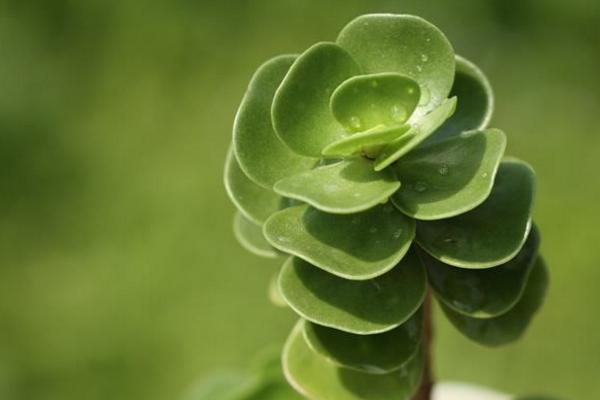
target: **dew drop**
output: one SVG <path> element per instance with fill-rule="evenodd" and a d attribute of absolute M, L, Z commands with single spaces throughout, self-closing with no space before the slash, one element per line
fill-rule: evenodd
<path fill-rule="evenodd" d="M 410 95 L 414 94 L 415 93 L 415 89 L 412 87 L 408 87 L 407 89 L 407 93 Z"/>
<path fill-rule="evenodd" d="M 353 116 L 349 118 L 350 127 L 356 130 L 360 130 L 362 126 L 362 124 L 360 118 L 356 116 Z"/>
<path fill-rule="evenodd" d="M 484 178 L 487 178 L 488 177 L 488 173 L 486 172 L 485 172 L 481 175 L 483 179 Z"/>
<path fill-rule="evenodd" d="M 375 80 L 374 80 L 370 82 L 370 86 L 373 88 L 377 88 L 379 86 L 379 82 Z"/>
<path fill-rule="evenodd" d="M 425 54 L 421 54 L 421 59 L 423 62 L 427 62 L 429 59 L 429 57 Z"/>
<path fill-rule="evenodd" d="M 431 38 L 429 37 L 427 37 L 426 40 L 426 42 L 431 42 Z"/>
<path fill-rule="evenodd" d="M 357 198 L 361 197 L 361 194 L 359 192 L 355 192 L 354 194 L 353 192 L 353 197 Z"/>
<path fill-rule="evenodd" d="M 438 171 L 440 175 L 444 175 L 442 176 L 448 175 L 449 171 L 449 169 L 448 165 L 444 164 L 443 164 L 439 167 Z"/>
<path fill-rule="evenodd" d="M 401 229 L 399 229 L 395 231 L 393 235 L 394 239 L 399 239 L 401 236 L 403 232 L 403 230 Z"/>
<path fill-rule="evenodd" d="M 414 184 L 414 190 L 417 192 L 422 193 L 426 191 L 427 189 L 427 185 L 423 182 L 419 181 Z"/>
<path fill-rule="evenodd" d="M 418 72 L 422 72 L 423 68 L 423 66 L 419 65 L 417 65 L 416 68 Z"/>
<path fill-rule="evenodd" d="M 407 113 L 406 108 L 401 105 L 397 104 L 392 106 L 391 111 L 391 117 L 393 121 L 398 122 L 403 122 L 405 121 L 407 117 Z"/>
<path fill-rule="evenodd" d="M 370 233 L 376 233 L 378 231 L 377 227 L 371 227 L 369 230 Z"/>

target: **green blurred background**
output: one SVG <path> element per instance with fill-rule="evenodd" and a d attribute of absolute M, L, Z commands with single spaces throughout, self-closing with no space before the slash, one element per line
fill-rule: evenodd
<path fill-rule="evenodd" d="M 600 104 L 600 2 L 593 0 L 467 0 L 445 1 L 397 0 L 254 0 L 250 1 L 136 0 L 0 0 L 0 399 L 176 399 L 212 371 L 247 367 L 253 354 L 265 346 L 283 342 L 295 318 L 290 311 L 271 307 L 266 296 L 267 282 L 277 269 L 277 262 L 260 260 L 241 249 L 230 232 L 233 209 L 222 187 L 222 167 L 236 107 L 256 66 L 279 53 L 299 52 L 318 40 L 333 40 L 341 27 L 356 15 L 371 12 L 418 13 L 446 31 L 457 52 L 479 63 L 494 83 L 498 103 L 492 124 L 507 131 L 510 154 L 528 159 L 537 170 L 539 182 L 535 215 L 543 234 L 543 249 L 552 274 L 552 286 L 545 307 L 521 342 L 503 349 L 489 350 L 462 339 L 437 312 L 436 375 L 441 378 L 471 381 L 515 393 L 543 392 L 573 399 L 600 399 L 600 302 L 598 253 L 600 217 L 600 138 L 597 120 Z"/>

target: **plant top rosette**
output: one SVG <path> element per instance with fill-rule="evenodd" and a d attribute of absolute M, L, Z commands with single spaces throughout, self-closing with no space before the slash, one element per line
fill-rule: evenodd
<path fill-rule="evenodd" d="M 501 130 L 488 128 L 493 108 L 493 95 L 487 78 L 474 64 L 455 54 L 447 38 L 438 28 L 418 17 L 406 15 L 364 15 L 347 24 L 335 42 L 319 42 L 300 55 L 283 55 L 269 60 L 257 70 L 242 101 L 234 123 L 233 141 L 225 167 L 225 185 L 238 210 L 233 223 L 237 238 L 248 250 L 265 257 L 287 256 L 270 290 L 273 300 L 289 306 L 301 317 L 283 349 L 283 369 L 290 384 L 307 398 L 325 400 L 410 398 L 420 382 L 423 366 L 423 301 L 429 287 L 452 324 L 470 339 L 488 346 L 502 345 L 520 337 L 542 300 L 547 283 L 547 270 L 538 255 L 539 237 L 531 219 L 535 180 L 533 169 L 515 158 L 503 158 L 507 139 Z"/>

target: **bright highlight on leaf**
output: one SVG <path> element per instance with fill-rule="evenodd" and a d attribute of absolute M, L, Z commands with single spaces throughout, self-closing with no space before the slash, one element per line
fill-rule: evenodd
<path fill-rule="evenodd" d="M 384 202 L 401 186 L 392 170 L 377 172 L 373 170 L 372 165 L 368 160 L 361 158 L 354 158 L 333 164 L 320 167 L 280 181 L 275 186 L 275 191 L 281 195 L 305 202 L 322 211 L 338 214 L 346 214 L 359 212 L 371 208 L 380 203 Z"/>
<path fill-rule="evenodd" d="M 364 155 L 368 157 L 373 158 L 377 156 L 384 146 L 400 137 L 410 129 L 410 125 L 406 124 L 400 126 L 390 127 L 380 126 L 364 132 L 354 134 L 350 136 L 341 139 L 332 143 L 323 149 L 322 156 L 346 157 L 358 154 Z"/>
<path fill-rule="evenodd" d="M 274 214 L 264 226 L 264 232 L 267 239 L 273 246 L 284 252 L 295 255 L 330 273 L 346 279 L 359 280 L 369 279 L 385 273 L 395 266 L 405 255 L 414 237 L 415 225 L 413 221 L 403 215 L 390 204 L 385 204 L 361 213 L 346 215 L 328 214 L 307 206 L 292 207 Z"/>
<path fill-rule="evenodd" d="M 328 273 L 298 258 L 292 257 L 284 264 L 279 280 L 281 294 L 288 303 L 300 316 L 314 323 L 351 333 L 365 335 L 385 332 L 400 326 L 412 316 L 422 303 L 425 295 L 426 282 L 425 271 L 415 254 L 409 253 L 397 266 L 385 274 L 369 280 L 359 281 L 347 280 Z"/>
<path fill-rule="evenodd" d="M 420 98 L 420 89 L 418 84 L 413 80 L 405 76 L 394 73 L 381 73 L 370 75 L 364 75 L 353 77 L 345 81 L 336 89 L 331 98 L 331 110 L 334 116 L 345 128 L 349 132 L 353 133 L 368 130 L 380 125 L 389 126 L 401 125 L 407 121 L 417 106 Z"/>

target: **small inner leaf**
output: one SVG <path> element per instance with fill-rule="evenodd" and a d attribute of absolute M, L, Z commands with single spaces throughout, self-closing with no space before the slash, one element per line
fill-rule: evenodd
<path fill-rule="evenodd" d="M 530 214 L 533 202 L 535 182 L 535 175 L 532 169 L 526 164 L 517 160 L 501 162 L 492 191 L 487 200 L 473 210 L 455 217 L 432 221 L 418 221 L 417 240 L 422 248 L 435 258 L 447 264 L 459 267 L 477 269 L 494 267 L 510 260 L 518 253 L 527 238 L 531 225 Z"/>
<path fill-rule="evenodd" d="M 371 129 L 380 125 L 391 126 L 401 125 L 406 122 L 415 109 L 420 99 L 420 89 L 418 84 L 413 80 L 405 76 L 395 73 L 380 73 L 380 74 L 356 76 L 345 81 L 335 90 L 331 98 L 331 109 L 334 116 L 344 127 L 349 132 L 355 133 Z"/>
<path fill-rule="evenodd" d="M 415 222 L 401 213 L 390 204 L 385 204 L 363 212 L 350 215 L 328 214 L 305 205 L 286 209 L 274 214 L 264 226 L 264 232 L 268 241 L 277 248 L 283 251 L 300 257 L 326 271 L 346 279 L 360 280 L 369 279 L 387 272 L 397 264 L 407 252 L 414 236 Z"/>
<path fill-rule="evenodd" d="M 334 164 L 323 166 L 277 182 L 274 188 L 277 193 L 287 197 L 303 201 L 323 211 L 340 214 L 354 213 L 368 209 L 386 200 L 399 188 L 400 184 L 391 170 L 387 170 L 379 172 L 373 171 L 371 162 L 363 158 L 355 158 Z"/>
<path fill-rule="evenodd" d="M 386 332 L 402 324 L 410 318 L 422 304 L 425 295 L 426 285 L 425 272 L 418 258 L 413 252 L 407 254 L 397 266 L 385 274 L 369 280 L 359 281 L 343 279 L 314 266 L 299 258 L 293 257 L 287 260 L 280 273 L 279 284 L 281 293 L 292 309 L 304 318 L 317 324 L 356 334 L 372 334 Z"/>
<path fill-rule="evenodd" d="M 345 135 L 343 128 L 333 116 L 330 111 L 329 102 L 334 89 L 345 80 L 360 73 L 359 67 L 349 54 L 334 43 L 323 42 L 312 46 L 295 61 L 275 95 L 272 110 L 273 125 L 279 138 L 294 151 L 299 154 L 311 157 L 319 157 L 323 148 L 332 142 L 341 138 Z"/>
<path fill-rule="evenodd" d="M 412 124 L 411 128 L 408 132 L 386 146 L 375 161 L 375 170 L 378 171 L 382 170 L 396 161 L 405 154 L 406 154 L 426 139 L 452 115 L 456 107 L 456 97 L 447 99 L 438 107 L 425 116 L 411 122 Z"/>
<path fill-rule="evenodd" d="M 409 124 L 391 127 L 379 126 L 367 131 L 355 134 L 341 139 L 332 143 L 323 149 L 322 155 L 327 157 L 334 156 L 346 157 L 357 154 L 363 154 L 370 157 L 375 157 L 383 147 L 407 132 L 410 128 Z"/>
<path fill-rule="evenodd" d="M 262 226 L 255 223 L 245 217 L 239 210 L 234 217 L 234 224 L 233 228 L 235 236 L 244 248 L 256 255 L 268 258 L 276 258 L 278 254 L 274 248 L 269 244 L 265 238 L 262 230 Z"/>
<path fill-rule="evenodd" d="M 539 245 L 539 235 L 534 225 L 527 241 L 517 256 L 506 263 L 496 267 L 480 270 L 464 269 L 447 265 L 429 256 L 423 251 L 420 255 L 428 273 L 429 282 L 436 293 L 436 297 L 448 307 L 456 312 L 475 318 L 489 318 L 498 316 L 510 310 L 521 298 L 531 270 L 535 264 Z"/>
<path fill-rule="evenodd" d="M 230 198 L 234 204 L 248 219 L 257 224 L 262 225 L 270 215 L 279 210 L 282 198 L 271 190 L 260 186 L 255 183 L 247 177 L 240 167 L 235 157 L 232 149 L 230 149 L 227 156 L 226 161 L 224 177 L 225 188 Z"/>
<path fill-rule="evenodd" d="M 303 334 L 303 321 L 300 321 L 293 330 L 285 345 L 283 353 L 283 366 L 286 377 L 292 386 L 300 393 L 309 399 L 330 400 L 373 400 L 406 399 L 412 395 L 420 383 L 423 365 L 423 357 L 420 351 L 407 363 L 399 369 L 389 374 L 371 374 L 339 367 L 329 361 L 312 350 L 307 343 Z"/>
<path fill-rule="evenodd" d="M 356 335 L 308 322 L 304 323 L 304 332 L 305 338 L 311 349 L 335 364 L 342 367 L 373 374 L 384 374 L 399 369 L 418 353 L 420 347 L 423 327 L 423 314 L 421 308 L 410 319 L 400 326 L 388 332 L 372 335 Z"/>
<path fill-rule="evenodd" d="M 491 191 L 496 173 L 506 146 L 506 138 L 503 132 L 493 129 L 480 132 L 469 132 L 429 146 L 416 149 L 400 159 L 396 164 L 395 171 L 403 185 L 392 197 L 393 203 L 404 213 L 414 218 L 422 220 L 432 220 L 452 217 L 466 212 L 476 207 L 486 199 Z"/>
<path fill-rule="evenodd" d="M 454 326 L 463 334 L 472 340 L 487 346 L 500 346 L 513 342 L 522 336 L 534 315 L 542 305 L 548 284 L 548 271 L 542 259 L 538 257 L 528 279 L 527 285 L 519 302 L 509 311 L 497 317 L 484 319 L 468 317 L 454 311 L 442 303 L 441 308 Z"/>

